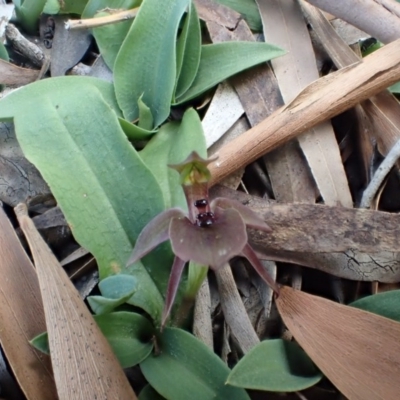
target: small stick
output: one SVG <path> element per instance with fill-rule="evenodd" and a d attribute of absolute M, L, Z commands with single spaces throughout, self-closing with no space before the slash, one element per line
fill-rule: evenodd
<path fill-rule="evenodd" d="M 226 323 L 228 324 L 232 334 L 239 344 L 243 352 L 246 353 L 252 348 L 260 342 L 260 341 L 251 323 L 239 293 L 229 264 L 227 264 L 215 271 L 220 297 L 221 305 Z"/>
<path fill-rule="evenodd" d="M 65 27 L 67 30 L 80 29 L 89 29 L 116 23 L 126 21 L 135 18 L 138 12 L 139 8 L 137 7 L 132 9 L 119 12 L 107 16 L 96 18 L 85 19 L 77 20 L 67 20 L 65 23 Z"/>
<path fill-rule="evenodd" d="M 365 190 L 362 197 L 360 208 L 370 208 L 371 203 L 377 192 L 382 183 L 400 156 L 400 141 L 399 139 L 389 152 L 376 171 L 371 181 L 368 186 Z"/>
<path fill-rule="evenodd" d="M 211 301 L 210 290 L 207 277 L 203 282 L 197 294 L 195 305 L 194 314 L 193 331 L 194 335 L 204 343 L 211 349 L 213 350 L 213 337 L 211 315 Z"/>
<path fill-rule="evenodd" d="M 37 66 L 42 67 L 45 60 L 45 56 L 41 49 L 35 44 L 31 42 L 20 33 L 19 31 L 14 25 L 9 23 L 7 26 L 5 31 L 7 39 L 17 51 L 27 57 L 31 62 Z"/>

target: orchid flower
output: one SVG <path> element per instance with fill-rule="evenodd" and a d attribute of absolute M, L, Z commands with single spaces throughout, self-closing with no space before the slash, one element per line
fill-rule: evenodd
<path fill-rule="evenodd" d="M 180 172 L 180 182 L 183 188 L 189 210 L 188 214 L 179 208 L 171 208 L 161 213 L 154 218 L 144 227 L 137 240 L 128 264 L 129 265 L 139 260 L 164 241 L 170 240 L 173 252 L 175 256 L 167 288 L 166 299 L 162 316 L 161 327 L 165 325 L 174 301 L 185 264 L 189 261 L 208 266 L 212 269 L 217 270 L 235 256 L 242 256 L 246 258 L 265 282 L 278 294 L 280 288 L 264 268 L 248 242 L 246 227 L 270 232 L 271 230 L 266 223 L 251 210 L 237 201 L 225 198 L 217 198 L 209 203 L 208 185 L 211 175 L 207 165 L 215 159 L 202 159 L 196 152 L 192 152 L 185 161 L 180 164 L 168 166 Z"/>

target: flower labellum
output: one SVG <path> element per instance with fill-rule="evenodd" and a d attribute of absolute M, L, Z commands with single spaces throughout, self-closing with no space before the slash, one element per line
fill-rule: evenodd
<path fill-rule="evenodd" d="M 210 202 L 208 192 L 208 186 L 211 176 L 207 165 L 215 160 L 201 158 L 196 152 L 192 152 L 185 161 L 180 164 L 169 166 L 180 173 L 180 181 L 185 194 L 189 210 L 188 214 L 178 208 L 171 208 L 161 213 L 150 221 L 144 228 L 138 238 L 129 261 L 128 265 L 138 261 L 161 243 L 169 239 L 175 256 L 167 289 L 166 300 L 161 323 L 163 328 L 170 313 L 178 288 L 182 272 L 186 262 L 193 261 L 199 264 L 206 265 L 215 270 L 219 268 L 235 256 L 245 256 L 266 283 L 278 294 L 279 287 L 264 268 L 253 250 L 248 243 L 247 227 L 267 231 L 271 231 L 267 224 L 251 210 L 237 201 L 225 198 L 217 198 Z"/>

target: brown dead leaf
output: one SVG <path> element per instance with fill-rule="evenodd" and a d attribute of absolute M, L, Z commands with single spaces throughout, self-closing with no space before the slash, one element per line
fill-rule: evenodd
<path fill-rule="evenodd" d="M 23 68 L 17 66 L 1 59 L 0 60 L 0 83 L 2 84 L 20 86 L 33 82 L 38 78 L 40 71 L 31 69 Z"/>
<path fill-rule="evenodd" d="M 209 166 L 213 178 L 212 185 L 237 169 L 254 161 L 261 156 L 321 122 L 326 120 L 352 107 L 356 104 L 378 93 L 400 79 L 400 39 L 387 45 L 365 58 L 364 62 L 351 66 L 319 79 L 307 87 L 289 104 L 278 110 L 265 120 L 225 146 L 218 154 L 219 158 Z"/>
<path fill-rule="evenodd" d="M 321 370 L 346 397 L 351 400 L 385 400 L 398 398 L 400 391 L 400 381 L 397 376 L 400 368 L 400 324 L 392 320 L 361 310 L 340 304 L 286 287 L 282 287 L 276 303 L 284 322 L 297 341 Z"/>
<path fill-rule="evenodd" d="M 31 400 L 53 400 L 57 397 L 49 357 L 34 349 L 28 341 L 46 330 L 45 320 L 39 286 L 35 270 L 20 243 L 4 211 L 0 207 L 0 252 L 1 256 L 0 269 L 0 274 L 3 278 L 0 282 L 0 319 L 1 323 L 0 336 L 0 341 L 14 374 L 27 398 Z"/>
<path fill-rule="evenodd" d="M 35 263 L 37 274 L 42 295 L 54 375 L 58 393 L 60 400 L 90 400 L 95 398 L 100 399 L 130 400 L 137 399 L 118 361 L 112 351 L 109 344 L 101 332 L 85 304 L 80 298 L 79 294 L 61 266 L 36 229 L 32 220 L 28 216 L 25 204 L 19 204 L 15 209 L 21 227 L 29 243 Z"/>

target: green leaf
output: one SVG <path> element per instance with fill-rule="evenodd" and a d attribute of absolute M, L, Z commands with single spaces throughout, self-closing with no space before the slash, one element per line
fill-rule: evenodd
<path fill-rule="evenodd" d="M 99 285 L 100 290 L 103 294 L 102 288 L 106 287 L 107 296 L 91 296 L 87 297 L 87 300 L 94 313 L 98 315 L 109 313 L 119 306 L 127 302 L 132 296 L 136 290 L 137 284 L 137 279 L 129 275 L 120 274 L 111 276 L 102 280 Z"/>
<path fill-rule="evenodd" d="M 142 129 L 150 131 L 152 129 L 153 125 L 153 117 L 150 109 L 143 101 L 141 96 L 138 101 L 139 113 L 139 117 L 138 126 Z"/>
<path fill-rule="evenodd" d="M 43 13 L 47 14 L 52 15 L 58 14 L 61 8 L 61 6 L 58 0 L 47 0 L 45 5 L 43 9 Z"/>
<path fill-rule="evenodd" d="M 157 180 L 162 190 L 166 206 L 166 208 L 177 207 L 187 210 L 186 200 L 180 182 L 179 174 L 167 166 L 171 164 L 176 164 L 182 162 L 192 151 L 196 151 L 200 156 L 207 158 L 207 153 L 205 139 L 200 119 L 197 113 L 194 109 L 188 109 L 185 113 L 181 122 L 174 122 L 168 123 L 162 126 L 159 131 L 139 154 L 144 162 L 153 173 Z"/>
<path fill-rule="evenodd" d="M 185 298 L 190 299 L 195 299 L 198 291 L 207 275 L 208 271 L 208 266 L 207 266 L 190 261 L 188 270 L 187 287 L 185 293 Z"/>
<path fill-rule="evenodd" d="M 263 390 L 277 392 L 290 392 L 302 390 L 312 386 L 319 382 L 322 376 L 305 352 L 294 342 L 288 342 L 281 339 L 264 340 L 252 349 L 239 362 L 233 369 L 227 380 L 227 384 L 250 389 Z"/>
<path fill-rule="evenodd" d="M 391 93 L 394 93 L 399 94 L 400 92 L 400 82 L 398 82 L 388 88 Z"/>
<path fill-rule="evenodd" d="M 138 314 L 130 312 L 114 312 L 114 313 L 97 316 L 94 317 L 104 335 L 107 339 L 123 368 L 131 367 L 141 362 L 149 356 L 153 348 L 153 343 L 152 339 L 155 333 L 155 329 L 148 319 Z"/>
<path fill-rule="evenodd" d="M 141 128 L 138 126 L 122 118 L 119 118 L 120 125 L 125 134 L 129 140 L 135 141 L 140 140 L 147 140 L 151 138 L 156 132 L 157 134 L 157 130 L 148 130 Z"/>
<path fill-rule="evenodd" d="M 49 355 L 50 353 L 49 345 L 48 340 L 48 336 L 47 332 L 45 332 L 40 334 L 33 338 L 30 342 L 30 344 L 38 350 L 44 353 Z"/>
<path fill-rule="evenodd" d="M 89 0 L 47 0 L 44 8 L 43 13 L 50 14 L 74 14 L 81 15 L 88 1 Z"/>
<path fill-rule="evenodd" d="M 200 24 L 194 4 L 191 3 L 187 14 L 185 18 L 184 26 L 177 42 L 177 77 L 175 93 L 174 97 L 178 97 L 187 91 L 193 82 L 197 73 L 200 61 L 201 47 L 201 37 Z"/>
<path fill-rule="evenodd" d="M 393 290 L 391 291 L 385 292 L 365 297 L 354 302 L 348 305 L 377 314 L 400 322 L 400 290 Z"/>
<path fill-rule="evenodd" d="M 115 60 L 123 42 L 134 20 L 129 20 L 123 22 L 107 25 L 93 29 L 93 35 L 105 62 L 110 69 L 113 70 Z M 125 10 L 135 8 L 140 6 L 142 0 L 114 0 L 111 2 L 108 0 L 89 0 L 82 14 L 82 18 L 89 18 L 98 17 L 110 14 L 110 11 L 105 11 L 107 8 L 112 7 L 112 9 Z"/>
<path fill-rule="evenodd" d="M 103 96 L 104 91 L 110 98 L 110 93 L 105 90 L 101 92 L 95 85 L 78 85 L 86 80 L 71 77 L 44 80 L 15 91 L 0 101 L 0 119 L 14 117 L 17 137 L 25 155 L 39 170 L 49 185 L 72 230 L 76 240 L 96 257 L 101 279 L 120 272 L 135 275 L 141 283 L 132 298 L 136 306 L 149 310 L 148 293 L 158 294 L 151 302 L 158 302 L 158 312 L 151 315 L 158 320 L 164 303 L 152 279 L 159 272 L 165 281 L 173 259 L 169 248 L 159 250 L 157 254 L 147 256 L 143 261 L 152 273 L 152 278 L 140 262 L 126 268 L 126 263 L 132 251 L 136 239 L 144 226 L 156 215 L 164 209 L 162 193 L 154 177 L 124 135 L 116 115 Z M 112 89 L 112 85 L 95 81 L 99 87 Z M 76 94 L 85 92 L 85 97 Z"/>
<path fill-rule="evenodd" d="M 121 10 L 126 10 L 134 8 L 140 6 L 142 0 L 111 0 L 113 1 L 107 0 L 89 0 L 86 5 L 82 13 L 82 18 L 90 18 L 94 17 L 96 13 L 100 12 L 102 10 L 109 8 Z"/>
<path fill-rule="evenodd" d="M 141 362 L 149 356 L 153 348 L 153 344 L 152 339 L 154 335 L 155 331 L 151 323 L 144 317 L 138 314 L 130 312 L 116 312 L 111 314 L 99 315 L 95 315 L 94 318 L 100 329 L 108 341 L 120 363 L 123 368 L 131 367 Z M 48 335 L 46 331 L 32 339 L 30 343 L 37 349 L 48 355 L 50 352 L 48 344 Z"/>
<path fill-rule="evenodd" d="M 217 2 L 229 7 L 241 14 L 244 19 L 245 19 L 251 30 L 258 32 L 262 32 L 262 23 L 260 14 L 255 0 L 216 0 Z"/>
<path fill-rule="evenodd" d="M 14 1 L 15 7 L 15 11 L 18 21 L 28 33 L 32 34 L 36 33 L 39 22 L 39 18 L 43 10 L 46 0 L 25 0 L 22 2 L 18 1 Z"/>
<path fill-rule="evenodd" d="M 139 365 L 146 379 L 155 390 L 167 399 L 180 400 L 209 400 L 213 399 L 247 400 L 251 399 L 243 389 L 225 385 L 225 382 L 230 371 L 220 358 L 205 345 L 188 332 L 174 328 L 166 328 L 158 338 L 159 353 L 150 356 Z"/>
<path fill-rule="evenodd" d="M 138 398 L 140 400 L 165 400 L 165 398 L 158 394 L 150 385 L 146 385 L 141 391 Z"/>
<path fill-rule="evenodd" d="M 6 48 L 2 42 L 0 40 L 0 59 L 7 61 L 9 61 L 9 57 L 8 52 Z"/>
<path fill-rule="evenodd" d="M 285 51 L 273 45 L 265 43 L 249 42 L 225 42 L 208 45 L 203 45 L 202 48 L 200 63 L 197 75 L 192 85 L 187 92 L 177 99 L 177 104 L 181 104 L 198 96 L 222 81 L 235 74 L 251 67 L 279 56 L 283 55 Z"/>
<path fill-rule="evenodd" d="M 159 126 L 168 117 L 176 78 L 176 58 L 175 51 L 177 31 L 181 17 L 189 4 L 189 0 L 162 1 L 156 0 L 144 0 L 127 36 L 122 45 L 115 62 L 114 74 L 116 97 L 126 119 L 132 121 L 139 117 L 138 100 L 143 94 L 143 101 L 151 109 L 155 126 Z"/>

